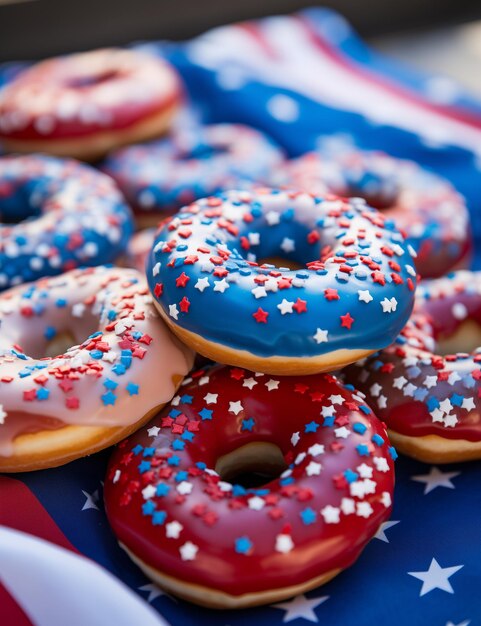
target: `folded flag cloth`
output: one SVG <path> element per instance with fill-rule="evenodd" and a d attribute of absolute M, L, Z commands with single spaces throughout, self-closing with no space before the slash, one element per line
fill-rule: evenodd
<path fill-rule="evenodd" d="M 397 482 L 392 520 L 383 524 L 356 564 L 323 587 L 278 604 L 241 611 L 212 611 L 193 606 L 164 594 L 150 582 L 119 548 L 109 528 L 102 504 L 102 483 L 110 450 L 57 469 L 0 477 L 0 524 L 34 535 L 96 561 L 142 597 L 145 611 L 139 610 L 139 624 L 156 623 L 147 603 L 172 624 L 213 626 L 253 624 L 313 623 L 366 626 L 378 623 L 424 625 L 474 624 L 480 615 L 478 596 L 481 564 L 476 548 L 481 544 L 478 491 L 481 480 L 481 465 L 474 463 L 436 468 L 403 458 L 397 461 Z M 481 220 L 478 216 L 481 157 L 481 106 L 454 85 L 438 78 L 415 75 L 369 49 L 338 14 L 323 10 L 310 10 L 290 17 L 276 17 L 216 29 L 186 44 L 150 43 L 140 47 L 169 58 L 181 73 L 202 119 L 208 122 L 227 121 L 248 123 L 271 134 L 293 157 L 316 147 L 326 134 L 347 137 L 361 148 L 384 150 L 396 156 L 413 159 L 450 179 L 468 200 L 476 234 L 481 238 Z M 136 603 L 124 585 L 113 591 L 113 580 L 96 567 L 86 574 L 87 565 L 70 562 L 63 551 L 48 550 L 43 544 L 29 544 L 24 535 L 0 535 L 0 622 L 5 625 L 42 624 L 65 626 L 65 608 L 72 607 L 70 623 L 75 624 L 76 602 L 81 602 L 83 623 L 114 623 L 118 610 L 98 598 L 115 594 L 127 614 Z M 44 566 L 44 576 L 56 581 L 55 593 L 47 586 L 39 597 L 36 581 L 40 561 Z M 35 572 L 24 566 L 24 575 L 19 577 L 15 549 L 20 560 L 31 546 Z M 93 593 L 77 582 L 76 570 L 92 577 Z M 10 64 L 0 81 L 8 80 L 18 69 Z M 57 603 L 58 613 L 48 609 Z"/>

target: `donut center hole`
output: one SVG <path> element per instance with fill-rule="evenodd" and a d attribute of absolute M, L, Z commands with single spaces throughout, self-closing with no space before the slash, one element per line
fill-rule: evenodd
<path fill-rule="evenodd" d="M 225 482 L 240 485 L 246 489 L 261 487 L 278 478 L 288 468 L 281 450 L 276 444 L 265 442 L 251 442 L 220 457 L 216 462 L 215 470 Z"/>
<path fill-rule="evenodd" d="M 285 258 L 278 256 L 270 256 L 258 260 L 259 265 L 270 264 L 279 267 L 287 268 L 291 270 L 298 270 L 303 268 L 304 266 L 296 261 L 292 259 Z"/>
<path fill-rule="evenodd" d="M 440 336 L 436 341 L 436 353 L 440 355 L 446 355 L 460 353 L 472 353 L 478 350 L 481 346 L 481 326 L 473 320 L 468 319 L 463 322 L 457 327 L 455 331 L 448 336 Z"/>
<path fill-rule="evenodd" d="M 207 143 L 200 142 L 186 150 L 181 150 L 179 157 L 182 160 L 193 160 L 191 159 L 207 160 L 220 155 L 225 154 L 229 151 L 224 146 L 207 144 Z"/>
<path fill-rule="evenodd" d="M 115 70 L 106 70 L 106 71 L 96 74 L 80 76 L 74 77 L 67 81 L 66 86 L 75 89 L 80 89 L 87 88 L 99 85 L 106 82 L 113 80 L 119 76 L 119 72 Z"/>

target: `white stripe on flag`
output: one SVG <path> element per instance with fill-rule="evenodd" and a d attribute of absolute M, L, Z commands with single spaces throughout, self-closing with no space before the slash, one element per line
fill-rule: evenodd
<path fill-rule="evenodd" d="M 40 626 L 105 626 L 112 623 L 118 626 L 130 626 L 137 624 L 144 626 L 168 626 L 166 621 L 132 591 L 108 572 L 92 561 L 55 545 L 27 534 L 0 526 L 0 581 L 34 624 Z"/>
<path fill-rule="evenodd" d="M 360 113 L 372 123 L 390 125 L 416 134 L 433 145 L 444 144 L 457 145 L 481 155 L 481 130 L 469 124 L 434 110 L 429 110 L 382 85 L 370 81 L 350 67 L 332 57 L 314 44 L 301 21 L 292 17 L 275 17 L 262 20 L 258 27 L 259 35 L 275 55 L 270 55 L 248 30 L 234 25 L 214 29 L 190 44 L 189 51 L 194 61 L 210 69 L 219 70 L 229 63 L 244 69 L 246 76 L 273 86 L 289 89 L 322 104 L 345 111 Z"/>

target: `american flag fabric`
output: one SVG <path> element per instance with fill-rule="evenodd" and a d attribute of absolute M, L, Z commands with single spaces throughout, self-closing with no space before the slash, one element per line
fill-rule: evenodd
<path fill-rule="evenodd" d="M 476 462 L 436 467 L 399 457 L 397 464 L 393 519 L 384 523 L 355 564 L 323 587 L 277 604 L 239 611 L 214 611 L 194 606 L 165 594 L 147 579 L 119 547 L 109 527 L 102 503 L 102 485 L 110 450 L 57 469 L 0 477 L 0 625 L 9 626 L 36 624 L 52 626 L 152 624 L 219 626 L 306 624 L 369 626 L 374 624 L 440 626 L 464 626 L 481 624 L 481 464 Z M 481 105 L 447 78 L 420 75 L 408 70 L 368 48 L 337 13 L 316 8 L 291 16 L 275 17 L 215 29 L 186 44 L 148 43 L 139 47 L 169 59 L 181 72 L 199 117 L 206 122 L 241 122 L 262 129 L 276 140 L 294 157 L 327 141 L 349 141 L 364 149 L 382 149 L 396 156 L 410 158 L 448 178 L 468 200 L 475 236 L 481 239 Z M 14 76 L 20 66 L 12 64 L 0 71 L 0 85 Z"/>

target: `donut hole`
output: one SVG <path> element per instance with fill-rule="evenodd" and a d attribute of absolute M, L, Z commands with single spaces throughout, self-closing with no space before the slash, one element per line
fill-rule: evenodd
<path fill-rule="evenodd" d="M 350 197 L 359 197 L 364 199 L 368 205 L 378 210 L 383 211 L 394 208 L 398 203 L 399 195 L 400 191 L 397 183 L 387 174 L 379 174 L 374 171 L 363 171 L 353 172 L 348 176 L 346 183 L 347 187 L 339 191 L 340 195 L 346 195 Z"/>
<path fill-rule="evenodd" d="M 220 457 L 216 462 L 215 470 L 225 482 L 240 485 L 245 488 L 255 488 L 263 486 L 278 478 L 288 468 L 281 450 L 276 444 L 265 442 L 251 442 L 232 451 Z"/>
<path fill-rule="evenodd" d="M 75 89 L 81 89 L 93 87 L 115 79 L 121 74 L 116 70 L 107 70 L 96 74 L 84 75 L 73 77 L 66 81 L 66 86 Z"/>
<path fill-rule="evenodd" d="M 183 160 L 187 161 L 195 159 L 203 160 L 207 160 L 220 155 L 227 154 L 229 151 L 226 146 L 209 144 L 204 142 L 199 142 L 185 150 L 181 150 L 178 155 L 179 160 Z"/>
<path fill-rule="evenodd" d="M 11 197 L 2 197 L 0 188 L 0 223 L 4 225 L 15 225 L 27 220 L 34 220 L 40 217 L 42 211 L 40 206 L 34 202 L 35 198 L 35 194 L 30 194 L 26 188 L 20 188 Z"/>
<path fill-rule="evenodd" d="M 459 353 L 475 353 L 481 346 L 481 327 L 475 320 L 467 319 L 458 326 L 454 332 L 447 335 L 440 335 L 436 340 L 436 353 L 442 356 Z"/>

